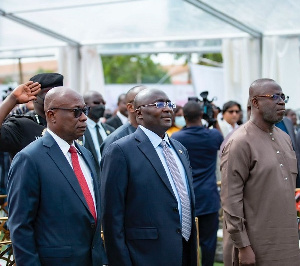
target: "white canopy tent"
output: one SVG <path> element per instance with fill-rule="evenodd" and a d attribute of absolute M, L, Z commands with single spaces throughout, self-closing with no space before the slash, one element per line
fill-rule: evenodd
<path fill-rule="evenodd" d="M 273 78 L 278 81 L 291 97 L 291 108 L 298 107 L 297 99 L 300 95 L 300 83 L 299 78 L 300 66 L 299 62 L 300 6 L 299 0 L 213 0 L 84 0 L 25 0 L 21 1 L 13 0 L 0 0 L 0 59 L 50 55 L 58 54 L 60 70 L 68 78 L 68 83 L 78 90 L 82 88 L 87 89 L 96 75 L 88 75 L 92 70 L 102 65 L 96 63 L 97 54 L 128 54 L 165 52 L 192 53 L 222 52 L 224 60 L 224 69 L 225 95 L 230 98 L 245 102 L 249 85 L 253 80 L 262 76 Z M 103 78 L 97 78 L 100 87 L 103 82 Z M 93 60 L 93 64 L 88 64 L 89 60 Z"/>

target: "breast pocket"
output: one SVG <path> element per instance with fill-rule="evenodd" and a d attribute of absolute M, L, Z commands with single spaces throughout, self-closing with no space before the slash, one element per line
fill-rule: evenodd
<path fill-rule="evenodd" d="M 130 240 L 141 239 L 158 239 L 158 232 L 157 228 L 148 227 L 146 227 L 141 228 L 127 228 L 126 231 L 126 238 Z"/>
<path fill-rule="evenodd" d="M 288 163 L 289 169 L 292 174 L 297 174 L 298 172 L 298 167 L 297 162 L 296 155 L 294 151 L 289 151 L 291 152 L 285 152 L 286 158 Z"/>

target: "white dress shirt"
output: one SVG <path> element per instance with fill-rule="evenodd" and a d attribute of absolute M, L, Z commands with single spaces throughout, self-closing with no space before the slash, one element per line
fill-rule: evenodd
<path fill-rule="evenodd" d="M 122 123 L 123 124 L 124 124 L 128 121 L 128 117 L 127 117 L 120 113 L 120 111 L 117 111 L 116 115 L 119 117 Z"/>
<path fill-rule="evenodd" d="M 90 169 L 84 160 L 80 152 L 73 143 L 72 145 L 75 146 L 76 149 L 78 153 L 79 163 L 84 176 L 91 194 L 94 202 L 95 207 L 96 205 L 95 198 L 93 181 Z M 47 127 L 47 132 L 53 137 L 56 142 L 66 158 L 73 170 L 73 167 L 71 158 L 71 154 L 69 151 L 70 145 L 64 140 L 58 136 L 48 128 Z"/>
<path fill-rule="evenodd" d="M 107 137 L 107 135 L 100 121 L 97 123 L 96 123 L 92 120 L 89 118 L 87 118 L 87 126 L 90 132 L 94 145 L 98 159 L 99 165 L 100 165 L 101 158 L 100 147 L 98 143 L 97 133 L 96 130 L 97 130 L 96 125 L 100 126 L 99 127 L 99 132 L 103 140 L 104 141 Z"/>
<path fill-rule="evenodd" d="M 177 200 L 180 218 L 181 221 L 182 210 L 181 209 L 181 203 L 180 198 L 170 171 L 167 164 L 165 157 L 163 153 L 163 149 L 160 145 L 163 139 L 157 135 L 157 134 L 146 128 L 140 125 L 139 126 L 147 136 L 152 144 L 158 155 L 162 163 L 167 175 L 173 191 Z M 185 187 L 187 189 L 187 193 L 190 194 L 190 192 L 187 183 L 187 178 L 185 170 L 181 161 L 178 156 L 176 152 L 170 143 L 169 139 L 167 134 L 165 134 L 164 140 L 165 140 L 169 147 L 172 153 L 175 160 L 181 176 Z"/>

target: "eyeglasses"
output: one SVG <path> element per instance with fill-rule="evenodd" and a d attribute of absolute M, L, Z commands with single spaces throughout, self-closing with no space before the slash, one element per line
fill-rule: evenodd
<path fill-rule="evenodd" d="M 82 114 L 83 112 L 86 115 L 88 115 L 90 108 L 89 106 L 86 106 L 82 108 L 63 108 L 57 107 L 49 108 L 49 110 L 56 110 L 54 109 L 63 110 L 70 111 L 74 112 L 74 116 L 75 118 L 79 118 Z"/>
<path fill-rule="evenodd" d="M 139 106 L 136 110 L 140 108 L 141 107 L 155 106 L 155 107 L 160 109 L 161 108 L 170 107 L 168 108 L 172 109 L 176 108 L 176 104 L 175 104 L 171 102 L 166 102 L 158 101 L 160 102 L 156 102 L 151 104 L 143 105 Z"/>
<path fill-rule="evenodd" d="M 240 110 L 228 110 L 227 112 L 231 114 L 233 114 L 235 111 L 236 114 L 240 113 Z"/>
<path fill-rule="evenodd" d="M 286 103 L 288 103 L 289 99 L 289 96 L 287 96 L 284 94 L 275 94 L 271 95 L 258 95 L 253 97 L 253 98 L 260 97 L 266 97 L 271 99 L 275 101 L 279 101 L 281 99 Z"/>

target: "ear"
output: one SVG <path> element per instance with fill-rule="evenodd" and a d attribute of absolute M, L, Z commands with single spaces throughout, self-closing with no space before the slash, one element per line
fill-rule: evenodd
<path fill-rule="evenodd" d="M 53 124 L 57 123 L 56 122 L 55 112 L 53 110 L 49 110 L 45 112 L 46 116 L 46 119 L 48 123 L 51 122 Z"/>
<path fill-rule="evenodd" d="M 134 113 L 135 111 L 133 103 L 127 103 L 127 107 L 126 105 L 128 112 Z"/>
<path fill-rule="evenodd" d="M 258 98 L 252 98 L 251 103 L 252 103 L 252 107 L 258 109 L 259 109 L 259 105 L 257 99 Z"/>

